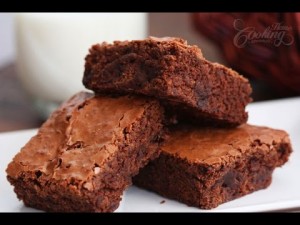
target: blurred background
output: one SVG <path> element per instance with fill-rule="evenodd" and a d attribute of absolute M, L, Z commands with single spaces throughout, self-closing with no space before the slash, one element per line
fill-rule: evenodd
<path fill-rule="evenodd" d="M 259 101 L 298 96 L 300 95 L 300 65 L 299 61 L 300 43 L 300 18 L 299 13 L 164 13 L 88 14 L 22 14 L 0 13 L 0 132 L 38 127 L 59 103 L 77 92 L 84 89 L 81 82 L 83 71 L 84 57 L 88 52 L 88 48 L 97 42 L 130 39 L 141 39 L 149 36 L 176 36 L 187 40 L 189 44 L 194 44 L 200 47 L 206 59 L 224 64 L 236 70 L 249 78 L 254 89 L 253 96 L 254 101 Z"/>

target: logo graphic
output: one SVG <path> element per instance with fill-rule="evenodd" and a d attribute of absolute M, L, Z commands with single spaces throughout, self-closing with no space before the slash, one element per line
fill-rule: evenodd
<path fill-rule="evenodd" d="M 277 47 L 281 45 L 285 45 L 287 46 L 292 45 L 294 41 L 294 37 L 291 35 L 290 31 L 292 30 L 291 26 L 287 26 L 282 23 L 275 23 L 267 27 L 261 32 L 262 31 L 257 31 L 255 27 L 245 27 L 242 19 L 236 19 L 233 24 L 233 27 L 238 31 L 234 38 L 233 42 L 236 47 L 241 48 L 245 47 L 246 45 L 258 43 L 267 43 L 272 44 Z"/>

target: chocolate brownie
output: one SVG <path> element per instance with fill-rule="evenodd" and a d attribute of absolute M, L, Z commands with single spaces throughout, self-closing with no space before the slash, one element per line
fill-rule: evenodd
<path fill-rule="evenodd" d="M 153 96 L 162 100 L 172 114 L 174 111 L 179 119 L 184 119 L 191 118 L 195 121 L 215 126 L 235 126 L 246 122 L 248 116 L 245 111 L 245 107 L 251 100 L 250 95 L 252 90 L 247 79 L 243 77 L 236 72 L 226 67 L 219 64 L 210 62 L 205 59 L 198 47 L 188 45 L 186 41 L 178 38 L 155 38 L 151 37 L 147 39 L 135 41 L 116 41 L 112 44 L 103 43 L 92 46 L 89 53 L 86 57 L 85 70 L 83 80 L 85 87 L 99 93 L 119 93 L 123 94 L 132 93 Z"/>
<path fill-rule="evenodd" d="M 132 182 L 132 176 L 137 174 L 140 168 L 159 155 L 159 145 L 162 128 L 163 111 L 158 102 L 152 99 L 132 96 L 115 97 L 101 96 L 94 97 L 90 94 L 82 92 L 73 97 L 52 114 L 39 130 L 37 135 L 30 140 L 14 158 L 7 168 L 7 177 L 19 199 L 24 201 L 25 205 L 47 211 L 60 212 L 112 212 L 118 207 L 123 192 Z"/>
<path fill-rule="evenodd" d="M 147 189 L 158 193 L 166 197 L 177 200 L 191 206 L 195 206 L 204 209 L 211 209 L 223 203 L 245 195 L 260 189 L 264 189 L 270 185 L 272 177 L 272 173 L 275 168 L 281 166 L 286 162 L 292 150 L 288 135 L 285 131 L 272 129 L 265 127 L 258 127 L 245 124 L 235 129 L 217 129 L 189 127 L 180 127 L 172 131 L 169 138 L 162 147 L 162 152 L 160 157 L 151 162 L 144 168 L 140 172 L 133 180 L 134 184 Z"/>

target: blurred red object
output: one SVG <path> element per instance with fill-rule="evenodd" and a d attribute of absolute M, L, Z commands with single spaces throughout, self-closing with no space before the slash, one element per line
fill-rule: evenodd
<path fill-rule="evenodd" d="M 191 18 L 196 29 L 204 35 L 215 42 L 220 47 L 224 57 L 230 66 L 247 76 L 265 80 L 276 88 L 276 91 L 286 95 L 300 95 L 300 13 L 193 13 Z"/>

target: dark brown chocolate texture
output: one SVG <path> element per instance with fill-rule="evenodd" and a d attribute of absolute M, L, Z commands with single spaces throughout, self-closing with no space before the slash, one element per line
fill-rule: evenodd
<path fill-rule="evenodd" d="M 30 140 L 14 158 L 7 168 L 7 178 L 13 186 L 18 198 L 24 201 L 25 205 L 47 211 L 62 212 L 111 212 L 117 208 L 124 190 L 131 184 L 131 177 L 137 174 L 140 168 L 144 166 L 152 159 L 159 155 L 159 144 L 162 128 L 163 111 L 160 105 L 156 100 L 134 96 L 112 97 L 99 96 L 95 97 L 91 94 L 81 92 L 73 97 L 54 112 L 39 130 L 37 135 Z"/>
<path fill-rule="evenodd" d="M 250 101 L 251 88 L 247 80 L 234 71 L 226 67 L 219 64 L 210 62 L 205 59 L 198 47 L 188 45 L 184 40 L 177 38 L 151 38 L 139 41 L 116 41 L 112 44 L 103 43 L 92 46 L 89 53 L 86 58 L 85 69 L 83 80 L 85 87 L 99 93 L 116 93 L 125 94 L 132 93 L 153 96 L 162 100 L 170 114 L 174 114 L 180 119 L 207 124 L 211 126 L 236 126 L 247 121 L 248 114 L 245 111 L 245 107 Z"/>
<path fill-rule="evenodd" d="M 271 183 L 272 173 L 275 168 L 283 165 L 287 160 L 292 150 L 288 135 L 285 131 L 277 130 L 265 127 L 259 127 L 246 124 L 234 129 L 219 129 L 188 127 L 178 127 L 170 132 L 170 138 L 162 145 L 162 153 L 158 158 L 151 162 L 144 168 L 140 172 L 133 180 L 134 184 L 147 189 L 158 193 L 166 197 L 177 200 L 191 206 L 195 206 L 204 209 L 211 209 L 223 203 L 237 198 L 258 190 L 268 187 Z"/>

